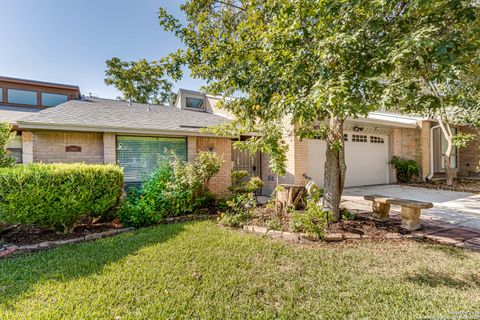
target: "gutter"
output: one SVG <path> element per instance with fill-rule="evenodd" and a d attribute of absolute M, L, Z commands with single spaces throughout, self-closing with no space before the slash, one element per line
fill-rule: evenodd
<path fill-rule="evenodd" d="M 120 127 L 104 127 L 84 126 L 60 124 L 34 123 L 22 122 L 19 125 L 20 128 L 25 129 L 53 130 L 58 131 L 66 131 L 89 132 L 105 132 L 123 134 L 135 134 L 158 135 L 165 135 L 173 136 L 171 135 L 182 136 L 198 136 L 205 137 L 228 138 L 234 138 L 225 136 L 226 137 L 219 136 L 212 134 L 203 134 L 193 128 L 190 130 L 174 130 L 142 129 L 136 129 Z"/>

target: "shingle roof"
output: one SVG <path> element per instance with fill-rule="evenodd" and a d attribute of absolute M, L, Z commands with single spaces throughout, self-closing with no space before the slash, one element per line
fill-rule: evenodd
<path fill-rule="evenodd" d="M 152 105 L 133 103 L 130 107 L 126 101 L 95 98 L 88 98 L 84 100 L 71 100 L 55 107 L 44 110 L 36 114 L 23 118 L 19 121 L 20 127 L 25 128 L 51 127 L 56 128 L 60 127 L 72 130 L 83 128 L 96 129 L 100 131 L 141 131 L 145 132 L 168 131 L 197 132 L 201 128 L 220 124 L 229 120 L 224 117 L 204 112 L 185 110 L 170 106 Z"/>
<path fill-rule="evenodd" d="M 22 107 L 6 106 L 0 105 L 0 122 L 7 122 L 11 124 L 17 124 L 18 120 L 28 115 L 34 114 L 42 110 L 42 109 L 31 107 Z"/>

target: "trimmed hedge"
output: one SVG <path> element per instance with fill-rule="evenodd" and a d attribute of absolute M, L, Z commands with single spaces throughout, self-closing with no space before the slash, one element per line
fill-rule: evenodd
<path fill-rule="evenodd" d="M 52 227 L 58 229 L 62 229 L 66 232 L 71 232 L 77 221 L 83 216 L 100 217 L 111 216 L 113 210 L 119 204 L 123 191 L 123 172 L 120 167 L 112 165 L 67 164 L 33 164 L 26 166 L 18 166 L 11 168 L 0 168 L 0 222 L 27 224 L 32 224 L 43 227 Z"/>

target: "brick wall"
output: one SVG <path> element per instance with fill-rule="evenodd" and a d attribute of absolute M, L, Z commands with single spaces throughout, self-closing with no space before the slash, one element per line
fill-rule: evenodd
<path fill-rule="evenodd" d="M 458 152 L 458 169 L 459 167 L 458 175 L 463 176 L 476 175 L 480 165 L 480 143 L 478 139 L 469 142 L 466 148 L 461 148 Z M 471 128 L 467 127 L 459 127 L 459 132 L 470 134 L 477 134 L 477 132 Z"/>
<path fill-rule="evenodd" d="M 40 162 L 48 163 L 61 162 L 74 162 L 97 163 L 103 163 L 104 156 L 103 133 L 68 132 L 59 132 L 39 131 L 37 132 L 33 132 L 33 162 Z M 66 152 L 66 146 L 76 146 L 81 147 L 81 152 Z"/>
<path fill-rule="evenodd" d="M 395 156 L 406 159 L 415 160 L 419 164 L 421 172 L 421 176 L 423 177 L 423 165 L 424 167 L 423 159 L 422 150 L 426 150 L 422 146 L 422 131 L 417 128 L 397 128 L 393 129 L 391 141 L 392 143 L 391 152 L 392 150 L 392 156 Z M 428 160 L 428 150 L 426 154 Z M 426 172 L 428 172 L 428 166 L 427 168 Z"/>
<path fill-rule="evenodd" d="M 224 163 L 219 172 L 211 179 L 209 184 L 209 188 L 211 192 L 217 195 L 224 195 L 229 193 L 228 189 L 231 185 L 232 157 L 232 143 L 230 139 L 220 138 L 212 138 L 196 137 L 195 141 L 196 147 L 196 152 L 209 150 L 213 150 L 223 158 Z M 188 142 L 194 141 L 189 138 Z M 189 147 L 189 156 L 191 151 Z"/>

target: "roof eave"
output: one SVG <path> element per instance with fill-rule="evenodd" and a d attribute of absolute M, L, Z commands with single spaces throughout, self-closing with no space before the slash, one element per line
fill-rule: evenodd
<path fill-rule="evenodd" d="M 67 124 L 36 123 L 30 122 L 25 122 L 21 121 L 19 124 L 19 128 L 24 129 L 50 130 L 63 131 L 90 132 L 107 132 L 123 134 L 134 134 L 157 135 L 166 135 L 189 136 L 215 137 L 224 138 L 230 138 L 232 137 L 219 136 L 212 134 L 204 134 L 195 129 L 187 130 L 148 129 L 121 127 L 88 126 L 84 126 Z"/>

